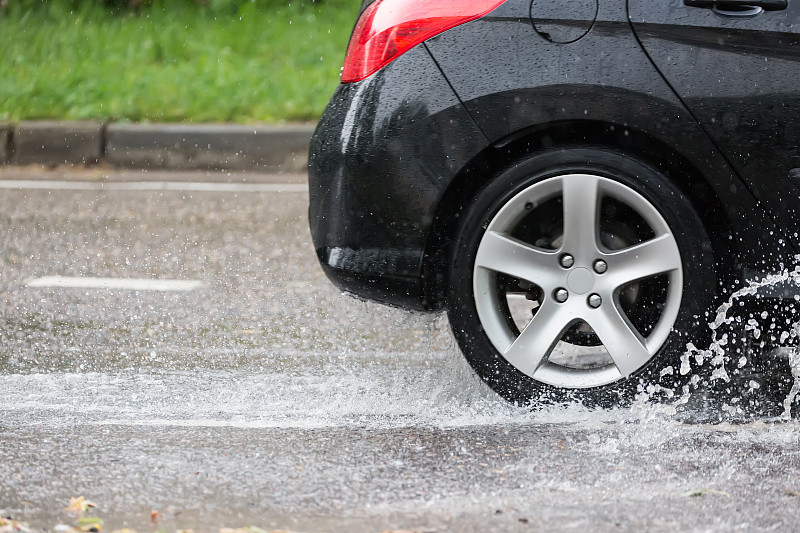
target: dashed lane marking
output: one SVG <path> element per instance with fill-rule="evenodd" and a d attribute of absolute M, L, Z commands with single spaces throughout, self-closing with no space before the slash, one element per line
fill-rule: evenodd
<path fill-rule="evenodd" d="M 26 279 L 26 286 L 33 288 L 82 288 L 105 289 L 137 290 L 144 291 L 190 291 L 202 287 L 203 282 L 196 280 L 152 279 L 122 278 L 74 277 L 58 276 L 45 276 L 45 277 Z"/>

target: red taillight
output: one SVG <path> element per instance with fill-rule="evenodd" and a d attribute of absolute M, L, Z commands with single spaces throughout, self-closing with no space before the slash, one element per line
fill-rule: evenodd
<path fill-rule="evenodd" d="M 376 0 L 362 14 L 357 23 L 350 40 L 341 76 L 341 82 L 348 83 L 363 80 L 414 46 L 457 25 L 479 18 L 500 5 L 505 0 Z"/>

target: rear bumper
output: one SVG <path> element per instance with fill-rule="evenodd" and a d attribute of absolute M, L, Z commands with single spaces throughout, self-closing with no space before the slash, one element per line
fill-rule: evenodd
<path fill-rule="evenodd" d="M 424 258 L 437 205 L 457 172 L 486 145 L 486 141 L 453 92 L 424 46 L 420 44 L 366 80 L 338 87 L 320 121 L 311 142 L 309 156 L 310 228 L 317 255 L 328 277 L 340 288 L 360 296 L 407 308 L 426 309 L 430 307 L 422 277 Z"/>

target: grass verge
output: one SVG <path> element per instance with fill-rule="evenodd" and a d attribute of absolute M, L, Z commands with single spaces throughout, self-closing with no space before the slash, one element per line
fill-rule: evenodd
<path fill-rule="evenodd" d="M 86 119 L 143 121 L 234 122 L 238 123 L 312 120 L 318 118 L 336 85 L 346 45 L 359 5 L 354 0 L 325 0 L 321 3 L 268 0 L 234 3 L 215 8 L 215 3 L 166 2 L 131 10 L 112 11 L 99 2 L 53 2 L 16 4 L 12 0 L 0 16 L 0 120 L 47 119 Z"/>

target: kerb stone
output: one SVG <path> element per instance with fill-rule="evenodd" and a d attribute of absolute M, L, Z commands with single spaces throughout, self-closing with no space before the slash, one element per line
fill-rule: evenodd
<path fill-rule="evenodd" d="M 24 121 L 17 124 L 13 137 L 13 154 L 11 159 L 14 164 L 40 164 L 47 165 L 70 164 L 89 164 L 98 162 L 102 155 L 102 123 L 93 121 Z"/>
<path fill-rule="evenodd" d="M 105 161 L 113 165 L 125 168 L 210 169 L 252 170 L 266 172 L 297 172 L 306 169 L 309 143 L 315 125 L 289 125 L 267 126 L 225 125 L 156 124 L 152 125 L 111 124 L 106 127 Z"/>
<path fill-rule="evenodd" d="M 12 124 L 0 122 L 0 165 L 6 164 L 10 161 L 12 148 L 11 143 L 13 128 Z"/>

